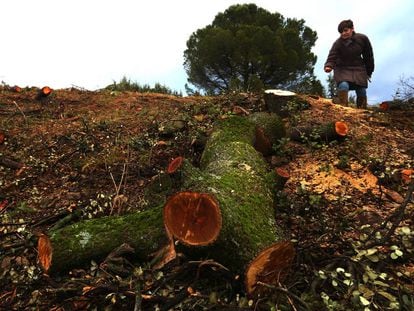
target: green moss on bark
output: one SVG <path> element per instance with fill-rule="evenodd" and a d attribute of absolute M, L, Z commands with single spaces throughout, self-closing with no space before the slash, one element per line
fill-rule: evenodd
<path fill-rule="evenodd" d="M 50 235 L 53 251 L 52 264 L 51 270 L 54 272 L 68 269 L 72 267 L 81 266 L 89 263 L 93 259 L 98 261 L 104 259 L 110 252 L 123 243 L 127 243 L 135 249 L 135 258 L 138 260 L 148 260 L 148 255 L 157 250 L 167 242 L 167 239 L 162 218 L 162 207 L 156 207 L 142 212 L 121 216 L 111 216 L 95 219 L 82 221 L 55 231 L 51 232 Z"/>
<path fill-rule="evenodd" d="M 208 164 L 219 157 L 224 157 L 231 160 L 229 156 L 227 156 L 226 152 L 222 152 L 224 147 L 231 143 L 243 143 L 247 145 L 252 145 L 254 138 L 255 124 L 248 119 L 243 117 L 234 116 L 227 119 L 221 120 L 216 123 L 215 128 L 208 140 L 200 162 L 201 169 L 204 170 L 207 164 Z M 232 148 L 226 148 L 226 150 L 230 150 Z"/>
<path fill-rule="evenodd" d="M 217 240 L 213 245 L 194 249 L 188 252 L 194 255 L 213 258 L 234 269 L 241 272 L 247 263 L 255 257 L 262 249 L 284 237 L 282 232 L 275 224 L 273 209 L 273 195 L 274 175 L 270 172 L 264 159 L 253 147 L 256 122 L 274 124 L 274 120 L 267 122 L 265 117 L 274 118 L 269 114 L 252 119 L 236 116 L 220 121 L 208 141 L 201 160 L 201 169 L 195 168 L 185 159 L 179 173 L 181 189 L 211 193 L 219 202 L 223 220 L 223 227 Z M 52 271 L 59 271 L 82 265 L 89 264 L 91 259 L 98 261 L 103 259 L 113 250 L 123 243 L 127 243 L 136 250 L 135 259 L 142 261 L 148 260 L 150 255 L 165 245 L 168 241 L 164 227 L 161 207 L 154 207 L 142 212 L 121 216 L 113 216 L 83 221 L 77 223 L 50 233 L 53 250 Z M 164 176 L 162 183 L 147 190 L 147 198 L 153 197 L 153 206 L 159 206 L 172 191 L 170 176 Z"/>
<path fill-rule="evenodd" d="M 217 240 L 212 245 L 191 249 L 184 247 L 187 251 L 197 257 L 201 256 L 215 259 L 237 271 L 242 272 L 250 261 L 262 250 L 273 243 L 285 238 L 282 231 L 275 223 L 273 207 L 273 188 L 275 181 L 275 175 L 270 171 L 266 162 L 260 153 L 256 151 L 252 145 L 254 138 L 255 125 L 251 120 L 241 117 L 234 117 L 219 122 L 212 133 L 202 156 L 201 167 L 201 174 L 195 177 L 188 173 L 183 185 L 183 190 L 188 190 L 209 193 L 215 197 L 219 203 L 222 216 L 222 229 Z"/>
<path fill-rule="evenodd" d="M 252 114 L 248 117 L 253 123 L 262 128 L 264 132 L 269 139 L 272 144 L 276 143 L 280 139 L 286 136 L 286 130 L 283 121 L 281 117 L 274 113 L 262 112 L 259 112 Z"/>

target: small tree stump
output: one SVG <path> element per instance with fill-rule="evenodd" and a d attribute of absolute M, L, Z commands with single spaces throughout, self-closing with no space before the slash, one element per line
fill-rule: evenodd
<path fill-rule="evenodd" d="M 297 95 L 296 93 L 284 90 L 274 89 L 270 89 L 265 91 L 264 96 L 265 103 L 268 111 L 272 112 L 284 117 L 289 115 L 288 108 L 288 103 L 296 99 Z"/>

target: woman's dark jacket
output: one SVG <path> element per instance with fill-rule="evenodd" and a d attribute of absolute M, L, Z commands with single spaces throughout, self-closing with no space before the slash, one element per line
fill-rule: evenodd
<path fill-rule="evenodd" d="M 334 69 L 334 80 L 338 83 L 344 81 L 350 82 L 360 86 L 367 87 L 368 85 L 367 81 L 371 76 L 374 70 L 374 60 L 372 46 L 367 36 L 359 33 L 353 33 L 352 38 L 345 39 L 339 38 L 335 41 L 330 50 L 325 65 Z"/>

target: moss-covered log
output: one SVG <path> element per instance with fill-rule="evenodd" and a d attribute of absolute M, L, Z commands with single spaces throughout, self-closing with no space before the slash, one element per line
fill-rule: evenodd
<path fill-rule="evenodd" d="M 87 264 L 93 259 L 97 261 L 104 259 L 108 254 L 123 243 L 127 243 L 134 248 L 135 253 L 134 257 L 138 260 L 148 261 L 149 256 L 164 246 L 169 244 L 168 237 L 165 230 L 162 218 L 162 207 L 156 207 L 142 212 L 121 216 L 109 216 L 96 219 L 81 221 L 48 234 L 50 239 L 52 251 L 51 272 L 61 271 Z"/>
<path fill-rule="evenodd" d="M 199 257 L 213 258 L 236 272 L 246 273 L 248 281 L 256 282 L 262 273 L 268 275 L 272 269 L 274 278 L 267 278 L 267 282 L 277 280 L 289 264 L 294 252 L 283 231 L 276 224 L 274 215 L 273 192 L 275 185 L 275 172 L 270 170 L 262 155 L 253 148 L 257 124 L 250 119 L 239 117 L 232 117 L 218 122 L 208 141 L 201 159 L 200 171 L 196 172 L 183 170 L 183 192 L 173 195 L 167 202 L 164 208 L 164 221 L 167 228 L 175 238 L 182 242 L 182 249 L 188 254 Z M 268 254 L 266 264 L 259 260 L 257 264 L 248 265 L 266 249 Z M 254 283 L 247 286 L 250 292 L 255 289 Z M 280 254 L 284 254 L 280 263 L 276 260 Z M 279 265 L 269 264 L 270 261 Z"/>
<path fill-rule="evenodd" d="M 196 237 L 195 244 L 187 241 L 188 245 L 208 245 L 204 247 L 197 247 L 197 253 L 192 248 L 187 248 L 189 254 L 214 258 L 224 263 L 235 271 L 243 271 L 251 260 L 263 249 L 284 238 L 283 233 L 276 226 L 273 214 L 273 190 L 275 179 L 275 173 L 269 170 L 261 154 L 254 149 L 256 128 L 262 127 L 271 142 L 285 134 L 279 118 L 273 114 L 266 113 L 250 117 L 233 117 L 223 121 L 216 127 L 209 140 L 201 160 L 201 169 L 194 167 L 188 161 L 181 159 L 179 165 L 174 161 L 174 168 L 169 171 L 170 175 L 161 175 L 169 182 L 156 183 L 163 186 L 158 189 L 149 189 L 148 197 L 155 193 L 159 195 L 157 206 L 166 200 L 161 198 L 173 191 L 173 175 L 178 175 L 183 188 L 203 195 L 187 196 L 187 205 L 192 206 L 192 201 L 197 202 L 196 206 L 204 206 L 217 207 L 212 213 L 201 212 L 189 231 L 207 232 L 203 229 L 208 223 L 210 232 L 217 232 L 213 236 Z M 49 233 L 52 252 L 51 271 L 60 271 L 90 263 L 92 259 L 98 261 L 103 259 L 112 251 L 125 242 L 135 249 L 135 259 L 147 261 L 158 250 L 169 244 L 170 240 L 164 226 L 162 207 L 154 207 L 142 212 L 121 216 L 114 216 L 82 221 Z M 176 209 L 168 219 L 172 219 L 179 214 Z M 198 241 L 203 239 L 210 239 L 206 244 Z M 176 199 L 183 193 L 175 193 Z M 287 249 L 291 254 L 291 245 Z M 191 236 L 186 232 L 186 238 Z"/>

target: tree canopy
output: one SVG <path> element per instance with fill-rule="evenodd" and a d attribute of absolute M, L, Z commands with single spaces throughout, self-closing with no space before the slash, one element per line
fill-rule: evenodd
<path fill-rule="evenodd" d="M 277 12 L 271 13 L 253 4 L 231 5 L 224 13 L 217 14 L 211 25 L 198 30 L 192 34 L 187 42 L 187 48 L 184 52 L 184 67 L 188 76 L 188 82 L 210 94 L 216 94 L 234 90 L 249 91 L 266 88 L 288 88 L 292 90 L 311 91 L 321 93 L 323 89 L 322 84 L 314 76 L 313 69 L 317 58 L 311 51 L 317 38 L 316 32 L 306 26 L 304 20 L 285 18 Z"/>

